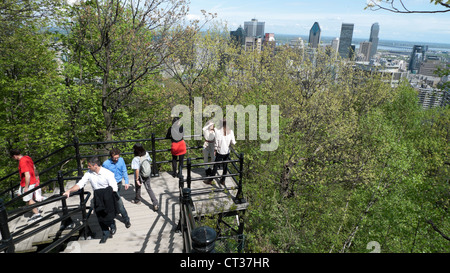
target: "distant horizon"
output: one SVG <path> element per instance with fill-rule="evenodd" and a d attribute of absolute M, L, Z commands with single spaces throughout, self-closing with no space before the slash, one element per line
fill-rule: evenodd
<path fill-rule="evenodd" d="M 371 25 L 378 22 L 380 26 L 379 39 L 384 40 L 416 42 L 424 43 L 423 41 L 444 44 L 450 44 L 450 13 L 422 13 L 402 14 L 381 10 L 374 11 L 366 8 L 367 0 L 342 0 L 338 1 L 332 0 L 280 0 L 276 1 L 262 0 L 248 0 L 244 1 L 238 0 L 190 0 L 188 20 L 203 20 L 202 9 L 209 13 L 217 14 L 217 20 L 226 22 L 228 29 L 235 30 L 241 25 L 243 27 L 245 21 L 249 21 L 254 18 L 261 22 L 265 22 L 265 33 L 274 33 L 292 35 L 307 36 L 314 22 L 318 22 L 323 36 L 339 37 L 342 23 L 354 23 L 353 37 L 369 38 Z M 407 7 L 413 10 L 431 10 L 439 8 L 426 0 L 417 0 L 406 3 Z"/>
<path fill-rule="evenodd" d="M 413 44 L 422 45 L 441 45 L 446 46 L 450 48 L 450 41 L 449 43 L 435 42 L 427 42 L 411 40 L 387 39 L 379 38 L 379 41 L 398 42 L 405 42 Z M 279 33 L 274 33 L 276 39 L 276 35 L 294 36 L 301 37 L 309 37 L 309 34 L 299 34 Z M 339 38 L 339 36 L 334 36 L 324 35 L 326 36 L 321 36 L 321 41 L 323 38 L 330 39 Z M 353 37 L 352 40 L 358 40 L 364 41 L 364 40 L 368 41 L 369 37 L 364 38 L 360 37 Z"/>

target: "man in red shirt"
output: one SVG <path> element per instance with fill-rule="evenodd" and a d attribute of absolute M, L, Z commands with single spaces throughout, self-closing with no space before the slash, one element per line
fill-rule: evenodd
<path fill-rule="evenodd" d="M 36 173 L 34 163 L 31 158 L 31 157 L 22 155 L 20 151 L 16 149 L 10 151 L 11 157 L 15 160 L 19 161 L 19 166 L 18 166 L 20 178 L 21 179 L 20 184 L 19 195 L 23 194 L 30 190 L 34 189 L 37 185 L 38 177 L 36 177 Z M 30 205 L 35 204 L 34 198 L 36 191 L 31 194 L 29 194 L 23 197 L 23 201 Z M 42 217 L 39 212 L 37 208 L 32 209 L 33 215 L 28 221 L 33 222 L 37 220 Z"/>

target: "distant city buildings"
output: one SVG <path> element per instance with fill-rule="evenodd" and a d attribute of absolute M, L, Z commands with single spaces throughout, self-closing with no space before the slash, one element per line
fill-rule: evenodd
<path fill-rule="evenodd" d="M 305 41 L 300 37 L 285 39 L 277 41 L 274 33 L 265 33 L 265 22 L 260 22 L 256 19 L 244 22 L 244 26 L 230 32 L 231 39 L 242 45 L 242 49 L 260 51 L 266 47 L 272 48 L 274 54 L 283 48 L 277 45 L 283 45 L 298 50 L 299 54 L 307 57 L 311 60 L 315 60 L 316 49 L 323 48 L 328 55 L 337 58 L 338 54 L 341 58 L 352 61 L 356 69 L 361 69 L 371 73 L 381 74 L 386 81 L 393 87 L 398 86 L 402 80 L 407 80 L 411 86 L 417 90 L 421 106 L 427 108 L 446 105 L 450 103 L 450 90 L 443 88 L 445 82 L 450 81 L 449 77 L 438 77 L 435 73 L 438 68 L 450 65 L 450 55 L 446 51 L 435 54 L 429 54 L 427 45 L 414 45 L 411 52 L 407 50 L 408 46 L 394 44 L 387 51 L 385 42 L 381 51 L 378 50 L 380 27 L 378 23 L 373 23 L 370 29 L 369 40 L 359 42 L 359 49 L 353 43 L 354 23 L 342 23 L 341 27 L 340 36 L 333 39 L 325 38 L 325 42 L 321 43 L 322 30 L 318 22 L 314 22 L 309 32 L 309 37 L 304 37 Z M 447 57 L 442 58 L 442 53 Z"/>
<path fill-rule="evenodd" d="M 299 37 L 295 39 L 291 39 L 289 42 L 289 47 L 297 49 L 303 49 L 304 47 L 304 42 L 302 38 L 300 37 Z"/>
<path fill-rule="evenodd" d="M 318 22 L 315 22 L 310 30 L 309 37 L 309 46 L 312 48 L 318 48 L 318 47 L 320 43 L 321 29 Z"/>
<path fill-rule="evenodd" d="M 242 26 L 238 26 L 240 27 L 235 31 L 230 31 L 230 38 L 234 41 L 241 45 L 244 45 L 245 43 L 246 33 Z"/>
<path fill-rule="evenodd" d="M 262 38 L 258 37 L 246 37 L 245 40 L 245 50 L 254 50 L 261 51 L 262 47 Z"/>
<path fill-rule="evenodd" d="M 257 19 L 253 19 L 250 21 L 244 22 L 244 28 L 246 35 L 246 37 L 254 37 L 263 38 L 265 34 L 265 22 L 258 22 L 258 20 Z"/>
<path fill-rule="evenodd" d="M 411 53 L 408 69 L 411 73 L 417 73 L 419 69 L 420 65 L 421 62 L 424 61 L 425 57 L 425 53 L 427 50 L 427 46 L 421 45 L 414 45 L 413 49 Z"/>
<path fill-rule="evenodd" d="M 265 47 L 269 47 L 273 49 L 277 48 L 276 47 L 275 33 L 265 33 L 265 36 L 263 40 L 263 46 Z"/>
<path fill-rule="evenodd" d="M 419 68 L 418 74 L 424 75 L 427 76 L 435 76 L 435 72 L 441 64 L 441 60 L 436 56 L 426 56 L 426 59 L 422 62 L 420 63 Z"/>
<path fill-rule="evenodd" d="M 338 53 L 343 59 L 351 58 L 352 50 L 352 41 L 354 25 L 353 23 L 342 23 L 340 36 L 339 41 Z"/>
<path fill-rule="evenodd" d="M 379 39 L 378 37 L 379 35 L 379 29 L 380 31 L 379 25 L 378 23 L 374 23 L 371 27 L 369 42 L 371 42 L 371 47 L 369 55 L 367 57 L 368 60 L 370 61 L 377 52 Z"/>
<path fill-rule="evenodd" d="M 360 43 L 359 52 L 359 61 L 368 62 L 370 61 L 370 57 L 372 46 L 372 42 L 368 42 L 367 41 Z"/>
<path fill-rule="evenodd" d="M 334 57 L 336 58 L 338 54 L 339 44 L 339 38 L 337 37 L 335 38 L 331 41 L 331 45 L 330 46 L 334 54 L 333 58 Z"/>

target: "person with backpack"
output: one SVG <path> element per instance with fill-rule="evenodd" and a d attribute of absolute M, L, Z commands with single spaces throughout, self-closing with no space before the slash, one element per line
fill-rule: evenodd
<path fill-rule="evenodd" d="M 147 151 L 146 151 L 141 143 L 136 143 L 133 147 L 134 157 L 131 163 L 131 167 L 134 171 L 134 176 L 136 192 L 135 200 L 134 198 L 131 203 L 140 204 L 142 198 L 141 195 L 141 187 L 143 183 L 151 199 L 153 206 L 154 211 L 159 211 L 159 204 L 157 199 L 152 189 L 150 184 L 151 176 L 151 159 Z"/>

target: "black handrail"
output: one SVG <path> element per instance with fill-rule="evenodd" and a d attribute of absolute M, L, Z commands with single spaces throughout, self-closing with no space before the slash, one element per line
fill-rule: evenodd
<path fill-rule="evenodd" d="M 179 186 L 184 189 L 184 184 L 186 181 L 187 188 L 191 188 L 191 181 L 198 181 L 208 179 L 224 178 L 229 177 L 233 178 L 237 185 L 237 193 L 233 200 L 237 204 L 243 203 L 246 201 L 243 197 L 242 187 L 243 177 L 243 164 L 244 156 L 242 152 L 236 161 L 231 159 L 223 161 L 215 162 L 211 162 L 192 164 L 192 159 L 190 158 L 187 159 L 187 167 L 186 165 L 187 173 L 187 178 L 185 179 L 181 176 L 179 179 Z M 203 176 L 195 178 L 192 178 L 191 171 L 193 167 L 200 167 L 213 165 L 220 164 L 226 164 L 231 163 L 236 169 L 237 173 L 231 173 L 231 169 L 229 174 L 224 175 L 208 176 Z M 233 164 L 235 163 L 239 163 L 239 168 Z M 225 189 L 217 190 L 218 191 L 222 191 Z M 239 177 L 238 181 L 235 177 Z"/>
<path fill-rule="evenodd" d="M 80 205 L 77 207 L 69 210 L 65 201 L 67 197 L 63 195 L 54 195 L 41 202 L 7 212 L 5 205 L 1 199 L 0 202 L 0 231 L 2 236 L 2 240 L 0 246 L 0 251 L 13 252 L 15 251 L 15 244 L 33 236 L 38 233 L 56 224 L 61 223 L 60 230 L 63 230 L 71 220 L 71 216 L 76 213 L 86 211 L 86 204 L 90 197 L 91 193 L 89 192 L 85 193 L 79 190 L 78 192 L 72 193 L 71 196 L 80 194 L 88 196 L 85 198 L 80 196 Z M 57 202 L 62 201 L 62 210 L 55 210 L 37 221 L 11 233 L 8 226 L 9 222 L 29 211 L 40 206 Z M 40 223 L 49 219 L 55 215 L 60 213 L 64 214 L 60 217 L 36 228 L 32 229 Z M 76 230 L 86 229 L 88 226 L 87 218 L 84 217 L 84 213 L 82 224 Z M 63 182 L 64 180 L 60 171 L 58 179 L 60 186 L 64 187 Z M 61 241 L 59 240 L 57 245 L 55 241 L 52 245 L 52 249 L 66 240 Z M 21 198 L 33 192 L 29 191 L 19 197 Z M 8 216 L 12 214 L 12 218 Z M 65 236 L 66 239 L 69 237 Z"/>
<path fill-rule="evenodd" d="M 234 199 L 235 203 L 239 203 L 244 202 L 242 191 L 243 165 L 244 155 L 236 152 L 234 148 L 231 149 L 230 159 L 233 154 L 238 158 L 225 161 L 192 164 L 192 161 L 202 159 L 202 157 L 194 158 L 185 158 L 183 162 L 186 161 L 187 175 L 185 180 L 181 174 L 179 179 L 180 191 L 180 202 L 182 205 L 180 212 L 180 225 L 184 227 L 180 228 L 186 232 L 182 234 L 185 239 L 185 248 L 188 252 L 193 251 L 191 233 L 195 228 L 195 220 L 192 214 L 194 208 L 190 194 L 190 190 L 191 182 L 211 178 L 231 177 L 236 182 L 238 191 Z M 69 161 L 75 159 L 77 165 L 77 169 L 70 169 L 63 174 L 61 170 L 58 173 L 58 179 L 51 179 L 37 187 L 20 196 L 14 197 L 14 191 L 19 185 L 13 186 L 0 193 L 2 195 L 10 191 L 12 197 L 10 201 L 0 204 L 5 213 L 0 212 L 0 219 L 3 214 L 7 215 L 6 210 L 6 206 L 10 205 L 24 196 L 44 187 L 53 182 L 57 181 L 59 185 L 61 194 L 64 189 L 64 180 L 79 180 L 83 174 L 82 159 L 97 156 L 109 156 L 106 154 L 86 155 L 82 155 L 80 148 L 84 146 L 100 145 L 135 142 L 151 142 L 152 167 L 152 176 L 159 176 L 159 165 L 171 162 L 171 160 L 156 160 L 157 153 L 166 153 L 171 149 L 156 149 L 156 141 L 169 140 L 164 137 L 157 137 L 152 133 L 151 139 L 143 139 L 111 141 L 90 142 L 80 143 L 76 137 L 73 142 L 35 161 L 37 163 L 69 148 L 75 148 L 75 155 L 67 156 L 62 160 L 43 170 L 40 175 L 49 172 L 57 167 L 65 165 Z M 86 238 L 87 219 L 92 209 L 86 214 L 86 203 L 91 193 L 87 192 L 88 198 L 84 199 L 84 191 L 80 189 L 80 207 L 69 211 L 63 197 L 57 198 L 52 198 L 45 203 L 41 202 L 37 204 L 13 211 L 9 214 L 17 214 L 8 220 L 9 221 L 38 206 L 52 202 L 61 201 L 63 205 L 62 207 L 63 217 L 45 225 L 46 227 L 60 222 L 63 224 L 68 221 L 73 213 L 82 211 L 83 217 L 83 225 L 75 228 L 68 234 L 73 234 L 79 230 L 84 229 Z M 198 167 L 225 163 L 231 163 L 237 173 L 232 173 L 225 175 L 196 178 L 192 178 L 191 173 L 193 167 Z M 38 231 L 10 240 L 11 234 L 8 234 L 9 230 L 4 232 L 4 219 L 1 219 L 2 243 L 0 246 L 0 251 L 14 249 L 14 245 L 19 239 L 23 240 L 44 229 L 40 226 Z M 49 251 L 66 240 L 70 236 L 65 236 L 43 250 L 43 252 Z M 16 171 L 0 179 L 2 181 L 18 173 Z M 203 148 L 201 146 L 188 146 L 187 150 Z M 77 170 L 78 176 L 71 176 L 67 177 L 67 175 Z M 183 191 L 189 191 L 189 197 L 183 197 Z M 183 188 L 186 181 L 188 188 Z M 184 137 L 187 139 L 196 135 Z M 133 153 L 121 153 L 129 155 Z M 16 231 L 12 236 L 17 235 Z M 239 166 L 235 165 L 239 162 Z"/>

